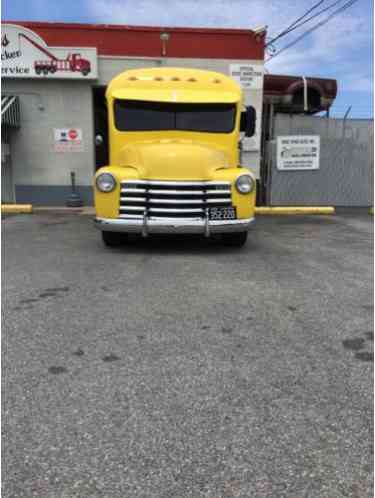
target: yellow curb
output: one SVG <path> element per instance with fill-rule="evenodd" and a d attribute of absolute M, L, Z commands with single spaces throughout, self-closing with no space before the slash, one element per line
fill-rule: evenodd
<path fill-rule="evenodd" d="M 84 215 L 89 215 L 94 216 L 96 214 L 95 207 L 89 206 L 87 207 L 83 207 L 81 213 L 79 214 Z"/>
<path fill-rule="evenodd" d="M 335 208 L 327 206 L 305 207 L 306 206 L 297 207 L 288 206 L 286 207 L 256 207 L 255 211 L 257 215 L 308 215 L 306 214 L 322 215 L 335 214 Z"/>
<path fill-rule="evenodd" d="M 1 213 L 5 214 L 12 213 L 32 213 L 32 205 L 30 204 L 2 204 L 1 207 Z"/>
<path fill-rule="evenodd" d="M 373 215 L 374 213 L 374 208 L 372 207 L 370 208 L 369 209 L 369 214 Z"/>

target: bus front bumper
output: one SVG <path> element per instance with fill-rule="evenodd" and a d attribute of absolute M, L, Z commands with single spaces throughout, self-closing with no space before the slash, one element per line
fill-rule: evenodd
<path fill-rule="evenodd" d="M 156 219 L 146 218 L 140 219 L 118 219 L 96 218 L 94 223 L 99 230 L 104 231 L 130 233 L 137 233 L 146 236 L 150 234 L 201 234 L 208 237 L 212 234 L 247 231 L 254 222 L 254 218 L 243 219 L 225 220 L 193 219 L 176 219 L 170 218 Z"/>

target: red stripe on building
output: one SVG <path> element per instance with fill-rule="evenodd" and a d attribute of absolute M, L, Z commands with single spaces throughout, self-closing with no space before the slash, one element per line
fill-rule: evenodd
<path fill-rule="evenodd" d="M 96 47 L 99 55 L 116 56 L 162 57 L 162 42 L 160 38 L 161 33 L 169 33 L 170 37 L 166 44 L 166 57 L 187 58 L 242 59 L 264 60 L 264 49 L 265 33 L 257 34 L 250 30 L 236 29 L 186 28 L 152 27 L 141 27 L 114 25 L 74 24 L 60 23 L 12 21 L 3 21 L 3 23 L 20 25 L 30 29 L 43 38 L 49 46 L 62 47 Z"/>

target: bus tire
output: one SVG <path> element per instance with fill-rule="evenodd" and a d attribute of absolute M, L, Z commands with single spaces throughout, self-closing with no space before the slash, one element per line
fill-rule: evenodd
<path fill-rule="evenodd" d="M 234 247 L 240 247 L 244 246 L 247 240 L 248 232 L 246 231 L 242 231 L 244 232 L 237 232 L 225 234 L 222 235 L 222 241 L 225 246 Z"/>
<path fill-rule="evenodd" d="M 117 247 L 123 244 L 126 240 L 126 235 L 122 233 L 115 232 L 103 231 L 102 234 L 102 239 L 104 244 L 109 247 Z"/>

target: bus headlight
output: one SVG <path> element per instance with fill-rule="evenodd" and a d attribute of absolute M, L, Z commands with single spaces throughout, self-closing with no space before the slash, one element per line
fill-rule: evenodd
<path fill-rule="evenodd" d="M 251 192 L 254 188 L 254 183 L 255 183 L 253 179 L 250 175 L 242 175 L 237 178 L 235 185 L 236 185 L 236 187 L 237 191 L 242 194 L 247 194 Z"/>
<path fill-rule="evenodd" d="M 101 173 L 96 179 L 96 185 L 99 191 L 104 192 L 110 192 L 114 189 L 116 185 L 116 181 L 112 174 L 108 173 Z"/>

